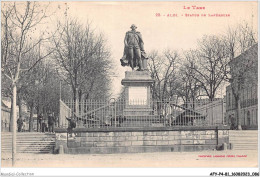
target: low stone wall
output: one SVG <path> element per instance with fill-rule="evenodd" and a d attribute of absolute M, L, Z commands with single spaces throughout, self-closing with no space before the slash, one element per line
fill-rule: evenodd
<path fill-rule="evenodd" d="M 65 153 L 79 154 L 82 153 L 136 153 L 143 152 L 182 151 L 191 151 L 210 150 L 223 148 L 224 142 L 229 148 L 229 127 L 187 127 L 179 128 L 169 127 L 167 128 L 151 127 L 146 129 L 142 128 L 137 129 L 123 128 L 101 129 L 97 130 L 85 129 L 75 129 L 74 137 L 67 137 L 67 133 L 64 133 L 64 130 L 60 129 L 56 129 L 56 147 L 57 151 L 61 144 L 64 149 Z"/>

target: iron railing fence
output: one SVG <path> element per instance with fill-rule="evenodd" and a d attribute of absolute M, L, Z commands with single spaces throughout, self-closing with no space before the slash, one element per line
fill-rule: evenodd
<path fill-rule="evenodd" d="M 60 116 L 61 121 L 60 127 L 67 127 L 68 125 L 67 117 L 74 117 L 77 123 L 77 127 L 95 128 L 124 127 L 159 127 L 182 126 L 211 126 L 220 125 L 225 123 L 224 116 L 225 118 L 225 103 L 223 99 L 220 99 L 212 101 L 204 100 L 188 102 L 164 101 L 151 101 L 148 103 L 141 100 L 133 102 L 122 99 L 113 99 L 109 100 L 87 100 L 78 103 L 73 101 L 69 101 L 63 102 L 66 106 L 61 107 Z"/>

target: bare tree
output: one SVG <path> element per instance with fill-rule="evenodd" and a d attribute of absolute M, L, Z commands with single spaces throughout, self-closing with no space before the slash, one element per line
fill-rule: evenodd
<path fill-rule="evenodd" d="M 241 91 L 248 83 L 253 82 L 257 83 L 257 81 L 251 81 L 258 77 L 257 76 L 257 56 L 258 56 L 257 51 L 257 36 L 256 32 L 254 32 L 253 28 L 248 25 L 248 23 L 243 23 L 233 27 L 229 27 L 226 34 L 222 36 L 225 42 L 225 46 L 228 57 L 229 64 L 226 69 L 225 78 L 230 84 L 233 96 L 235 100 L 236 113 L 235 117 L 237 118 L 237 123 L 238 129 L 241 129 L 240 114 L 241 107 L 240 105 Z M 257 77 L 251 78 L 248 73 L 256 73 L 250 75 L 253 75 Z M 237 59 L 236 57 L 242 53 L 242 55 Z M 250 49 L 253 45 L 255 48 Z M 242 65 L 244 67 L 238 67 Z"/>
<path fill-rule="evenodd" d="M 174 83 L 174 90 L 175 90 L 177 95 L 183 99 L 184 103 L 189 103 L 195 102 L 196 99 L 200 96 L 201 96 L 200 93 L 201 86 L 199 82 L 195 79 L 194 78 L 194 70 L 191 68 L 194 68 L 194 61 L 190 60 L 185 60 L 187 59 L 183 58 L 182 63 L 177 73 L 177 78 L 175 82 Z M 185 105 L 188 106 L 187 104 Z M 193 107 L 194 109 L 194 104 Z"/>
<path fill-rule="evenodd" d="M 22 78 L 22 84 L 17 91 L 20 98 L 18 101 L 23 99 L 29 108 L 30 112 L 29 119 L 29 131 L 33 131 L 33 116 L 36 112 L 39 117 L 39 114 L 43 114 L 44 117 L 47 117 L 47 113 L 55 113 L 55 115 L 58 115 L 59 111 L 60 84 L 60 78 L 57 72 L 54 68 L 52 64 L 46 61 L 46 62 L 42 60 L 27 74 Z M 34 57 L 37 59 L 37 56 Z M 67 89 L 62 89 L 65 90 Z"/>
<path fill-rule="evenodd" d="M 177 63 L 178 55 L 176 51 L 166 50 L 162 56 L 158 55 L 158 52 L 156 51 L 151 52 L 149 57 L 148 66 L 149 72 L 151 73 L 151 77 L 155 80 L 155 82 L 152 86 L 152 90 L 153 98 L 156 99 L 160 100 L 169 99 L 173 96 L 174 92 L 172 92 L 172 83 L 174 79 L 176 72 L 175 68 Z"/>
<path fill-rule="evenodd" d="M 110 53 L 105 45 L 105 41 L 102 35 L 96 35 L 90 24 L 88 24 L 85 26 L 81 25 L 77 20 L 72 20 L 68 19 L 63 23 L 59 22 L 60 28 L 58 31 L 58 35 L 52 39 L 54 52 L 53 57 L 57 63 L 59 67 L 58 69 L 61 76 L 72 88 L 74 102 L 75 100 L 84 96 L 85 99 L 90 98 L 94 95 L 100 95 L 104 96 L 108 92 L 109 88 L 109 79 L 108 75 L 110 71 L 111 65 L 110 57 Z"/>
<path fill-rule="evenodd" d="M 1 54 L 2 70 L 2 74 L 11 82 L 12 92 L 12 103 L 13 107 L 12 112 L 13 142 L 13 165 L 14 163 L 16 148 L 15 140 L 16 138 L 16 119 L 17 115 L 16 112 L 17 86 L 19 83 L 23 74 L 32 70 L 32 68 L 36 66 L 38 62 L 50 54 L 50 53 L 44 54 L 39 57 L 38 60 L 25 68 L 22 67 L 25 56 L 28 56 L 29 52 L 32 50 L 42 42 L 44 41 L 44 33 L 40 34 L 40 38 L 34 40 L 32 35 L 35 31 L 37 26 L 47 18 L 47 11 L 48 5 L 44 7 L 40 6 L 38 2 L 24 2 L 18 3 L 14 2 L 5 2 L 2 7 L 2 16 L 3 20 L 1 25 L 2 29 L 2 46 L 1 50 L 3 53 Z"/>
<path fill-rule="evenodd" d="M 186 52 L 185 55 L 186 59 L 191 63 L 193 63 L 194 64 L 190 65 L 191 69 L 193 69 L 194 74 L 193 75 L 194 79 L 199 82 L 199 84 L 208 98 L 212 101 L 216 96 L 217 90 L 220 86 L 225 80 L 225 74 L 226 68 L 228 64 L 225 48 L 224 42 L 218 37 L 216 36 L 204 36 L 201 41 L 200 39 L 198 42 L 198 46 L 200 46 L 195 50 Z"/>

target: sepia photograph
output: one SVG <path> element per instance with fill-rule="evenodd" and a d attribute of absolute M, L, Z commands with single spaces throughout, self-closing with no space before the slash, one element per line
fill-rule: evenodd
<path fill-rule="evenodd" d="M 1 8 L 1 176 L 85 176 L 93 175 L 105 176 L 110 175 L 132 176 L 137 175 L 180 176 L 259 176 L 258 149 L 258 1 L 253 1 L 70 1 L 1 1 Z"/>

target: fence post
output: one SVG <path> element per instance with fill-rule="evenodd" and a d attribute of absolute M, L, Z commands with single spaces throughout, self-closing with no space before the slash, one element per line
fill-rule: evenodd
<path fill-rule="evenodd" d="M 114 99 L 115 111 L 115 128 L 116 126 L 116 101 Z"/>

